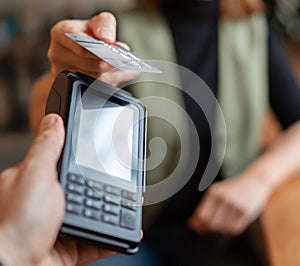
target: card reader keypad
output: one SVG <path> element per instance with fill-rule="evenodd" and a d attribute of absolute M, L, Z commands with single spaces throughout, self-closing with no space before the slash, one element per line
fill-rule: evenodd
<path fill-rule="evenodd" d="M 120 226 L 123 228 L 130 230 L 134 230 L 136 225 L 136 212 L 137 194 L 112 186 L 103 184 L 103 183 L 95 181 L 86 182 L 81 176 L 69 173 L 65 187 L 66 189 L 66 211 L 69 213 L 75 214 L 86 218 L 99 221 L 116 226 Z"/>

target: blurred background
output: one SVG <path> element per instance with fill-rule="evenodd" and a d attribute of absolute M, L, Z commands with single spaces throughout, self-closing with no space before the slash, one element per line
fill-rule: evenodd
<path fill-rule="evenodd" d="M 32 136 L 28 127 L 28 102 L 30 95 L 30 90 L 31 86 L 37 77 L 50 68 L 47 58 L 47 51 L 49 44 L 49 32 L 52 26 L 61 19 L 68 18 L 74 18 L 83 19 L 88 18 L 98 12 L 104 10 L 118 11 L 124 9 L 129 8 L 133 5 L 133 1 L 127 0 L 89 0 L 88 3 L 84 0 L 53 0 L 49 1 L 41 0 L 1 0 L 0 3 L 0 171 L 14 164 L 22 159 L 32 140 Z"/>
<path fill-rule="evenodd" d="M 117 11 L 134 6 L 134 0 L 89 0 L 88 2 L 84 0 L 53 0 L 49 1 L 41 0 L 2 0 L 0 3 L 0 171 L 17 162 L 22 159 L 31 141 L 32 137 L 28 128 L 28 116 L 27 112 L 31 86 L 34 81 L 40 74 L 49 69 L 49 64 L 46 56 L 49 43 L 49 30 L 56 22 L 64 18 L 77 18 L 82 19 L 87 18 L 96 13 L 105 10 Z M 291 64 L 300 78 L 300 5 L 299 0 L 270 0 L 270 8 L 272 15 L 272 22 L 281 36 L 284 44 L 290 56 Z"/>

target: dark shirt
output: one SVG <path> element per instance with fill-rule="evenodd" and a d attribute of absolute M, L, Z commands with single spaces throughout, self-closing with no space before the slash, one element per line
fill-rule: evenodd
<path fill-rule="evenodd" d="M 198 75 L 204 80 L 215 95 L 217 95 L 218 79 L 218 46 L 218 6 L 219 4 L 217 0 L 205 1 L 170 1 L 166 0 L 161 9 L 165 15 L 170 26 L 173 37 L 179 65 L 186 67 Z M 269 35 L 269 100 L 271 106 L 283 128 L 286 128 L 296 121 L 300 119 L 300 90 L 296 80 L 290 71 L 286 57 L 274 33 L 270 28 Z M 192 119 L 198 131 L 201 149 L 200 157 L 197 168 L 193 176 L 184 188 L 169 200 L 168 205 L 159 220 L 163 223 L 177 222 L 185 224 L 186 219 L 192 214 L 195 207 L 203 195 L 198 190 L 200 179 L 206 166 L 210 151 L 210 139 L 211 137 L 207 121 L 200 107 L 189 96 L 184 95 L 187 112 Z M 188 86 L 189 81 L 182 78 L 183 87 Z M 216 179 L 221 179 L 220 175 Z"/>

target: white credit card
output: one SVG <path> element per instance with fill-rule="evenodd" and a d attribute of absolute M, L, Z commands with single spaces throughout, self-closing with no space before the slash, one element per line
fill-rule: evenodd
<path fill-rule="evenodd" d="M 66 33 L 65 35 L 89 51 L 114 67 L 123 70 L 128 70 L 142 72 L 158 73 L 162 73 L 162 71 L 155 67 L 147 63 L 142 59 L 128 50 L 118 45 L 110 44 L 87 35 Z"/>

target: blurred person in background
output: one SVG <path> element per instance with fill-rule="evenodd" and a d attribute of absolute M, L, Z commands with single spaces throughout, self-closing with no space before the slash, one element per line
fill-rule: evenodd
<path fill-rule="evenodd" d="M 180 1 L 163 0 L 159 1 L 141 1 L 139 9 L 117 15 L 118 23 L 118 38 L 129 44 L 133 51 L 144 58 L 174 62 L 194 72 L 204 80 L 219 101 L 224 114 L 227 130 L 227 145 L 224 163 L 214 183 L 203 193 L 197 190 L 211 152 L 211 135 L 206 116 L 213 117 L 214 107 L 208 116 L 187 94 L 178 90 L 176 96 L 161 84 L 152 85 L 152 89 L 144 90 L 142 85 L 128 89 L 137 97 L 141 98 L 153 95 L 175 100 L 184 107 L 196 126 L 201 146 L 201 151 L 196 170 L 186 185 L 172 197 L 163 203 L 145 208 L 145 223 L 146 229 L 145 240 L 140 253 L 130 257 L 120 255 L 101 261 L 98 265 L 260 265 L 266 262 L 258 254 L 262 249 L 255 250 L 250 240 L 259 235 L 251 232 L 265 205 L 272 192 L 299 169 L 300 163 L 300 89 L 289 68 L 285 55 L 264 13 L 266 8 L 260 0 Z M 88 20 L 69 20 L 61 21 L 52 28 L 48 56 L 51 63 L 51 71 L 40 78 L 33 86 L 31 109 L 31 124 L 34 131 L 37 127 L 44 113 L 46 99 L 52 82 L 57 74 L 63 70 L 78 71 L 114 85 L 135 77 L 135 73 L 116 71 L 111 72 L 112 67 L 88 52 L 66 37 L 65 33 L 75 33 L 88 34 L 105 41 L 114 42 L 116 37 L 116 19 L 109 13 L 104 12 Z M 175 169 L 180 151 L 180 143 L 173 130 L 165 121 L 153 121 L 149 118 L 149 141 L 154 137 L 161 137 L 167 144 L 167 154 L 161 165 L 147 173 L 147 180 L 151 183 L 165 178 Z M 263 127 L 265 113 L 270 105 L 284 130 L 281 137 L 266 151 L 262 151 L 260 140 Z M 184 88 L 193 85 L 181 75 L 181 83 Z M 151 114 L 151 108 L 169 112 L 154 104 L 147 110 Z"/>

